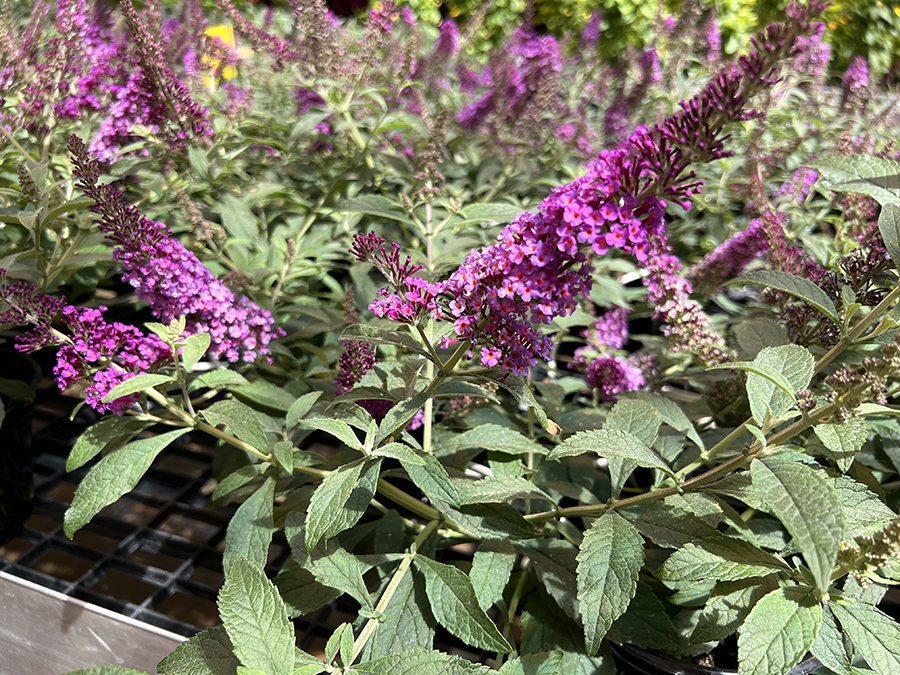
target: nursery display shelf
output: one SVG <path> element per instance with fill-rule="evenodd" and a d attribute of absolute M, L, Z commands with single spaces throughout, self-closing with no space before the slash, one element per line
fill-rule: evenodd
<path fill-rule="evenodd" d="M 37 395 L 33 412 L 34 496 L 32 513 L 18 536 L 0 544 L 0 571 L 68 597 L 95 605 L 128 618 L 185 637 L 220 623 L 215 599 L 223 581 L 222 560 L 227 525 L 237 505 L 215 509 L 206 508 L 213 488 L 211 469 L 214 447 L 185 436 L 161 453 L 136 488 L 103 510 L 69 540 L 63 532 L 63 516 L 89 467 L 68 473 L 65 466 L 69 451 L 81 432 L 96 419 L 84 408 L 70 420 L 78 399 L 58 395 L 46 381 Z M 356 617 L 354 601 L 342 598 L 311 614 L 294 620 L 297 644 L 310 653 L 323 657 L 327 639 L 337 626 Z M 290 558 L 290 548 L 280 531 L 271 544 L 266 570 L 270 577 Z M 487 655 L 474 653 L 439 629 L 437 648 L 483 663 Z"/>

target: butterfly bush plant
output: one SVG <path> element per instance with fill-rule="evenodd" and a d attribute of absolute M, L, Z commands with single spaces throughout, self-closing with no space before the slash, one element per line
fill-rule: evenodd
<path fill-rule="evenodd" d="M 179 15 L 138 10 L 125 0 L 119 14 L 81 2 L 60 2 L 52 32 L 43 3 L 30 17 L 6 15 L 2 171 L 0 323 L 20 328 L 17 350 L 53 349 L 55 381 L 102 416 L 74 445 L 66 468 L 89 467 L 63 520 L 68 537 L 136 485 L 161 451 L 195 433 L 217 443 L 213 506 L 235 508 L 227 531 L 218 604 L 222 625 L 194 635 L 160 663 L 157 672 L 181 675 L 371 673 L 613 674 L 634 648 L 754 675 L 806 672 L 893 675 L 900 667 L 900 632 L 888 590 L 900 580 L 899 286 L 900 176 L 892 101 L 870 87 L 862 60 L 841 78 L 828 73 L 820 3 L 792 4 L 737 59 L 723 60 L 713 17 L 698 11 L 667 21 L 612 66 L 596 60 L 599 17 L 567 46 L 525 24 L 494 48 L 460 49 L 475 29 L 419 24 L 413 14 L 380 2 L 364 20 L 341 23 L 318 2 L 293 2 L 291 12 L 244 11 L 223 0 L 211 19 L 190 2 Z M 319 650 L 297 648 L 293 620 L 337 601 L 359 609 Z M 271 569 L 267 552 L 275 536 L 286 537 L 293 555 L 281 569 Z M 439 647 L 449 639 L 483 655 L 474 663 Z M 124 300 L 107 309 L 111 277 Z M 207 31 L 213 19 L 234 29 Z"/>

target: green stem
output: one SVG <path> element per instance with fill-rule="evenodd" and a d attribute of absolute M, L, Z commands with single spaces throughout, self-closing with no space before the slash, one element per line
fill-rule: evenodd
<path fill-rule="evenodd" d="M 436 518 L 428 524 L 417 537 L 403 558 L 375 608 L 375 615 L 368 620 L 354 643 L 352 658 L 350 663 L 343 665 L 348 668 L 358 657 L 380 622 L 380 618 L 386 611 L 419 549 L 437 527 L 440 521 Z"/>

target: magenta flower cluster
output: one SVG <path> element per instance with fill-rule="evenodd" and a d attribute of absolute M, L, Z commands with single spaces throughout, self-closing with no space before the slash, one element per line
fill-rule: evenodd
<path fill-rule="evenodd" d="M 69 141 L 76 176 L 84 193 L 95 201 L 92 210 L 100 215 L 99 227 L 115 247 L 114 257 L 125 268 L 123 278 L 134 287 L 138 297 L 148 302 L 155 315 L 164 323 L 185 315 L 188 333 L 209 332 L 211 339 L 210 354 L 234 362 L 241 360 L 248 361 L 268 354 L 271 340 L 283 334 L 271 314 L 243 296 L 237 296 L 178 241 L 170 237 L 170 232 L 163 223 L 148 220 L 112 186 L 98 184 L 99 166 L 89 155 L 82 141 L 73 135 Z"/>
<path fill-rule="evenodd" d="M 615 401 L 620 393 L 638 390 L 647 383 L 638 359 L 634 357 L 623 357 L 614 353 L 623 348 L 628 339 L 628 328 L 627 317 L 630 311 L 627 307 L 616 307 L 605 312 L 585 331 L 586 345 L 575 351 L 575 366 L 584 369 L 588 383 L 604 401 Z"/>
<path fill-rule="evenodd" d="M 746 229 L 727 240 L 705 256 L 702 260 L 690 269 L 687 276 L 696 289 L 707 294 L 711 294 L 721 287 L 725 282 L 738 277 L 749 264 L 767 250 L 769 244 L 762 219 L 754 219 Z"/>
<path fill-rule="evenodd" d="M 614 357 L 601 357 L 590 363 L 585 372 L 586 378 L 590 387 L 598 392 L 600 399 L 606 401 L 616 401 L 619 394 L 629 391 L 635 391 L 647 384 L 640 368 L 625 359 Z"/>

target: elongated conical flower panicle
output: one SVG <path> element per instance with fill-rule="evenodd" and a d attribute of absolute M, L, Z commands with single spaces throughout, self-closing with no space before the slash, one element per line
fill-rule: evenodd
<path fill-rule="evenodd" d="M 161 134 L 174 151 L 180 151 L 190 139 L 212 135 L 209 113 L 193 99 L 187 86 L 178 79 L 169 66 L 159 43 L 150 33 L 145 22 L 135 9 L 132 0 L 121 0 L 121 11 L 126 20 L 137 53 L 138 71 L 142 76 L 134 84 L 144 95 L 155 114 L 150 122 L 158 126 Z"/>
<path fill-rule="evenodd" d="M 115 249 L 114 257 L 124 267 L 123 279 L 134 287 L 136 295 L 148 303 L 155 316 L 166 323 L 183 315 L 187 320 L 188 333 L 209 332 L 211 339 L 210 354 L 232 362 L 254 360 L 269 353 L 269 342 L 283 334 L 269 311 L 263 309 L 245 297 L 236 295 L 179 242 L 171 237 L 168 228 L 162 223 L 147 219 L 112 186 L 98 184 L 99 166 L 89 155 L 84 143 L 75 136 L 70 136 L 69 143 L 75 175 L 84 194 L 95 201 L 90 210 L 100 215 L 99 226 Z"/>
<path fill-rule="evenodd" d="M 302 52 L 296 48 L 288 41 L 257 27 L 247 19 L 241 13 L 230 0 L 216 0 L 216 5 L 218 9 L 228 16 L 233 25 L 236 32 L 249 42 L 254 51 L 261 52 L 266 52 L 272 57 L 274 70 L 278 71 L 283 70 L 286 66 L 299 60 L 302 56 Z"/>
<path fill-rule="evenodd" d="M 30 334 L 17 336 L 17 350 L 28 353 L 36 351 L 42 347 L 59 344 L 50 329 L 52 322 L 62 309 L 65 304 L 64 300 L 39 293 L 35 286 L 22 281 L 8 282 L 5 269 L 0 269 L 0 323 L 15 326 L 34 324 L 35 328 Z"/>
<path fill-rule="evenodd" d="M 586 175 L 552 191 L 537 213 L 523 213 L 502 231 L 496 243 L 471 254 L 444 284 L 424 284 L 411 294 L 397 287 L 377 302 L 379 307 L 391 306 L 396 314 L 410 305 L 410 297 L 423 303 L 417 312 L 409 308 L 410 317 L 437 311 L 453 322 L 460 337 L 481 348 L 481 363 L 522 375 L 540 359 L 549 359 L 552 344 L 536 327 L 573 312 L 592 285 L 590 259 L 616 248 L 632 256 L 647 269 L 648 300 L 657 307 L 655 318 L 668 324 L 677 349 L 692 350 L 706 363 L 728 359 L 720 337 L 709 328 L 709 320 L 699 304 L 689 297 L 691 286 L 681 275 L 681 262 L 668 251 L 664 215 L 667 198 L 690 208 L 689 197 L 701 187 L 688 165 L 728 156 L 722 132 L 727 124 L 760 115 L 745 109 L 750 95 L 771 84 L 777 61 L 791 54 L 796 37 L 809 29 L 812 18 L 824 7 L 815 1 L 808 7 L 789 5 L 787 23 L 771 26 L 752 42 L 756 50 L 738 61 L 740 65 L 727 67 L 697 96 L 681 103 L 682 110 L 652 128 L 640 127 L 616 148 L 603 152 L 588 165 Z M 431 302 L 428 296 L 437 291 L 444 300 Z"/>

